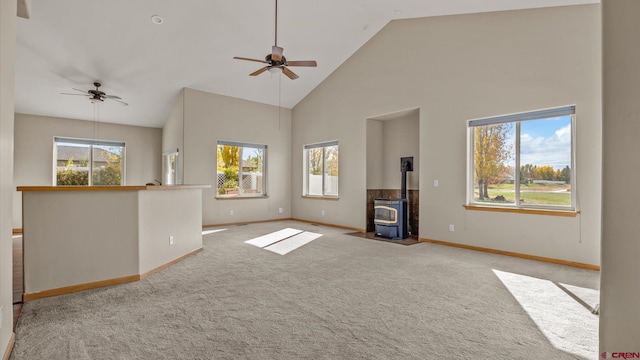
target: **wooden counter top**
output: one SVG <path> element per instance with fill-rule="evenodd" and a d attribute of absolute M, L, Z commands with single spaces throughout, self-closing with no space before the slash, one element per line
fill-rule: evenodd
<path fill-rule="evenodd" d="M 157 185 L 121 186 L 21 186 L 17 187 L 17 191 L 28 192 L 26 191 L 35 192 L 67 192 L 98 191 L 129 191 L 152 190 L 172 190 L 195 189 L 211 188 L 211 185 L 199 185 L 195 184 L 191 185 L 187 184 L 188 185 Z"/>

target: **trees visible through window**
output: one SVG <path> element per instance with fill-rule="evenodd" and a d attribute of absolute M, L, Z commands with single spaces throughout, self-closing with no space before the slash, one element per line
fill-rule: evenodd
<path fill-rule="evenodd" d="M 218 141 L 217 146 L 217 196 L 222 197 L 251 196 L 262 196 L 266 195 L 266 178 L 265 174 L 267 146 L 251 144 L 222 141 Z"/>
<path fill-rule="evenodd" d="M 573 133 L 575 118 L 575 106 L 469 121 L 470 150 L 469 203 L 479 205 L 575 209 L 575 174 L 573 162 Z"/>
<path fill-rule="evenodd" d="M 83 139 L 78 139 L 55 137 L 54 142 L 54 185 L 84 185 L 88 186 L 109 185 L 124 185 L 124 164 L 125 144 L 121 142 L 103 141 Z"/>
<path fill-rule="evenodd" d="M 305 182 L 304 195 L 311 196 L 315 196 L 338 197 L 338 185 L 339 171 L 338 167 L 339 161 L 339 146 L 337 141 L 308 145 L 304 146 L 305 156 Z"/>

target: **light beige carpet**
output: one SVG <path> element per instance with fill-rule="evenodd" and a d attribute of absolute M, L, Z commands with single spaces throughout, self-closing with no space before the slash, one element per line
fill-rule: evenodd
<path fill-rule="evenodd" d="M 520 276 L 546 280 L 579 288 L 597 289 L 600 276 L 597 272 L 423 243 L 411 246 L 402 246 L 345 235 L 348 231 L 296 222 L 287 221 L 233 227 L 203 236 L 205 250 L 140 282 L 33 301 L 26 303 L 16 330 L 16 341 L 12 359 L 382 359 L 575 359 L 590 358 L 574 348 L 561 350 L 540 326 L 556 327 L 553 332 L 576 337 L 565 341 L 593 346 L 594 322 L 581 321 L 579 309 L 570 321 L 543 325 L 544 312 L 531 316 L 531 308 L 548 306 L 547 297 L 530 292 Z M 322 236 L 283 256 L 244 242 L 288 227 L 318 233 Z M 569 325 L 573 331 L 556 328 Z"/>

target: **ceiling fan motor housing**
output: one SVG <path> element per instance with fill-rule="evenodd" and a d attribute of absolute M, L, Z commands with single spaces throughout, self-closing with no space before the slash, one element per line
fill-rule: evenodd
<path fill-rule="evenodd" d="M 283 56 L 282 55 L 281 60 L 277 61 L 273 60 L 272 58 L 272 54 L 268 54 L 265 58 L 265 61 L 271 65 L 272 66 L 281 66 L 286 65 L 286 58 Z"/>

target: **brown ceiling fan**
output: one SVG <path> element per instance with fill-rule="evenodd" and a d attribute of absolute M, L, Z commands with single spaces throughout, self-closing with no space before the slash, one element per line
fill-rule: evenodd
<path fill-rule="evenodd" d="M 277 72 L 281 71 L 288 77 L 293 80 L 299 78 L 299 76 L 286 67 L 289 66 L 316 67 L 318 63 L 314 60 L 296 61 L 287 60 L 283 54 L 283 48 L 277 46 L 277 0 L 275 0 L 275 43 L 272 47 L 272 52 L 266 56 L 264 60 L 241 57 L 233 57 L 235 59 L 251 61 L 263 63 L 267 65 L 248 75 L 256 76 L 268 70 L 271 72 Z"/>
<path fill-rule="evenodd" d="M 117 102 L 124 106 L 128 106 L 128 103 L 124 102 L 119 96 L 109 95 L 98 89 L 102 85 L 97 81 L 92 84 L 95 86 L 95 90 L 93 89 L 87 90 L 87 91 L 75 88 L 72 89 L 81 93 L 60 93 L 64 95 L 69 95 L 86 96 L 90 99 L 93 104 L 97 101 L 104 102 L 105 99 L 112 100 Z"/>

